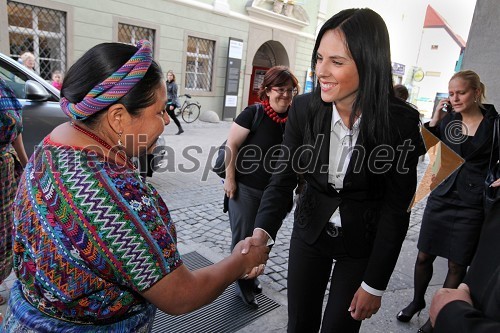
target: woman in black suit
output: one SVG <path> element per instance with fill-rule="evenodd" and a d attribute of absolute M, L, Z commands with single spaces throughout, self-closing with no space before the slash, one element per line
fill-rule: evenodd
<path fill-rule="evenodd" d="M 290 206 L 297 181 L 296 173 L 303 174 L 306 184 L 300 195 L 295 212 L 295 220 L 290 246 L 288 273 L 288 332 L 317 332 L 321 326 L 321 332 L 358 332 L 362 321 L 377 312 L 381 303 L 381 298 L 395 266 L 409 223 L 409 207 L 416 188 L 416 167 L 422 144 L 419 128 L 419 113 L 405 102 L 394 96 L 391 72 L 390 44 L 386 25 L 381 17 L 371 9 L 348 9 L 338 13 L 326 22 L 319 32 L 312 56 L 316 85 L 313 93 L 297 96 L 291 106 L 282 148 L 282 156 L 264 193 L 257 216 L 251 244 L 272 243 Z M 327 285 L 331 278 L 331 286 L 322 321 L 322 307 Z"/>
<path fill-rule="evenodd" d="M 397 315 L 398 320 L 405 322 L 409 321 L 415 313 L 425 307 L 425 292 L 433 274 L 433 262 L 437 256 L 448 258 L 448 272 L 443 288 L 457 288 L 462 281 L 475 252 L 484 218 L 483 207 L 483 190 L 489 162 L 494 119 L 497 115 L 493 105 L 483 104 L 485 89 L 478 76 L 474 71 L 466 70 L 454 74 L 449 82 L 449 98 L 441 100 L 437 105 L 432 120 L 424 126 L 466 161 L 430 193 L 424 213 L 418 244 L 419 251 L 415 265 L 414 280 L 414 297 L 411 303 Z M 429 320 L 419 330 L 419 332 L 433 332 Z M 448 105 L 449 112 L 443 112 L 444 103 Z"/>

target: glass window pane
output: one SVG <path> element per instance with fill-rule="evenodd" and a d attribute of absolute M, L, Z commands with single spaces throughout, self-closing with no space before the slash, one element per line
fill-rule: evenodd
<path fill-rule="evenodd" d="M 186 58 L 186 75 L 185 88 L 188 89 L 204 91 L 211 91 L 212 87 L 213 58 L 214 54 L 215 41 L 196 37 L 188 36 L 188 42 Z"/>
<path fill-rule="evenodd" d="M 55 69 L 66 71 L 66 13 L 62 11 L 11 1 L 7 1 L 9 30 L 9 40 L 11 57 L 18 59 L 21 54 L 28 51 L 34 54 L 35 58 L 35 71 L 41 75 L 45 80 L 50 80 L 51 72 Z"/>

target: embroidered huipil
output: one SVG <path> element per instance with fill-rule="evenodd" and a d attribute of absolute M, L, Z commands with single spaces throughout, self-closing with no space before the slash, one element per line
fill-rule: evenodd
<path fill-rule="evenodd" d="M 47 137 L 35 153 L 36 157 L 27 167 L 16 198 L 15 210 L 14 269 L 23 286 L 24 297 L 35 307 L 47 315 L 72 322 L 99 323 L 113 322 L 145 310 L 148 304 L 138 293 L 147 289 L 182 264 L 176 243 L 176 231 L 166 205 L 153 187 L 143 183 L 135 172 L 106 161 L 96 154 L 79 148 L 56 145 Z"/>

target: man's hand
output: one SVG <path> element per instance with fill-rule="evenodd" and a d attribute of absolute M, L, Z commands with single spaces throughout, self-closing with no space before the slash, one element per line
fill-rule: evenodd
<path fill-rule="evenodd" d="M 453 301 L 461 300 L 473 305 L 472 300 L 470 294 L 469 287 L 465 283 L 461 283 L 457 289 L 442 288 L 437 291 L 433 297 L 429 313 L 430 318 L 432 326 L 434 327 L 435 321 L 439 313 L 445 305 Z"/>
<path fill-rule="evenodd" d="M 381 305 L 381 297 L 370 294 L 361 287 L 359 287 L 352 300 L 350 306 L 348 310 L 351 314 L 352 318 L 359 321 L 369 318 L 377 312 Z"/>

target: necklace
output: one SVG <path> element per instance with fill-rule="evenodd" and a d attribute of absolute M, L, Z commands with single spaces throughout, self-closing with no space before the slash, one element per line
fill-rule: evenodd
<path fill-rule="evenodd" d="M 95 134 L 81 127 L 75 123 L 71 121 L 70 125 L 78 131 L 91 138 L 100 144 L 111 152 L 112 152 L 118 156 L 126 163 L 128 167 L 134 170 L 135 170 L 135 166 L 126 156 L 122 156 L 126 153 L 122 150 L 120 150 L 115 147 L 113 147 L 101 138 Z M 121 155 L 120 152 L 124 152 Z"/>
<path fill-rule="evenodd" d="M 282 118 L 278 116 L 278 114 L 273 109 L 270 105 L 268 100 L 265 100 L 261 102 L 267 115 L 275 122 L 279 124 L 282 124 L 286 122 L 288 117 L 288 116 Z"/>

